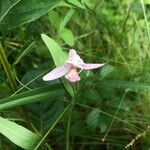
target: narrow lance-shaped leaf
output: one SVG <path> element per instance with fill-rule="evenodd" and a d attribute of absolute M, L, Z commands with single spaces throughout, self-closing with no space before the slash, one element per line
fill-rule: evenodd
<path fill-rule="evenodd" d="M 41 35 L 41 36 L 44 42 L 48 48 L 51 54 L 55 64 L 57 67 L 63 65 L 66 60 L 67 60 L 67 56 L 62 50 L 60 46 L 52 39 L 46 35 L 44 34 Z M 66 88 L 72 97 L 73 95 L 74 97 L 74 92 L 72 87 L 69 83 L 62 79 L 63 82 Z"/>
<path fill-rule="evenodd" d="M 60 87 L 62 86 L 53 85 L 54 86 L 43 87 L 45 88 L 40 88 L 30 91 L 21 93 L 11 97 L 5 98 L 0 100 L 0 110 L 2 110 L 14 107 L 23 105 L 36 102 L 43 101 L 49 98 L 51 98 L 48 100 L 53 100 L 54 97 L 56 99 L 57 96 L 60 96 L 64 94 L 64 90 L 61 88 Z"/>
<path fill-rule="evenodd" d="M 40 136 L 21 126 L 13 122 L 8 120 L 1 117 L 0 118 L 0 133 L 2 134 L 14 143 L 24 149 L 29 150 L 33 150 L 38 143 L 41 138 Z"/>

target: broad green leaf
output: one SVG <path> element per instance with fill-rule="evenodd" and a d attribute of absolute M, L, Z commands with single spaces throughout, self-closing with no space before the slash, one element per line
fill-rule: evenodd
<path fill-rule="evenodd" d="M 1 117 L 0 118 L 0 133 L 2 134 L 14 143 L 24 149 L 29 150 L 33 150 L 41 138 L 40 136 L 21 126 L 13 122 L 8 120 Z"/>
<path fill-rule="evenodd" d="M 52 39 L 46 35 L 44 34 L 41 35 L 41 36 L 44 42 L 48 48 L 51 54 L 53 59 L 56 66 L 60 66 L 64 64 L 64 63 L 67 59 L 67 58 L 66 54 L 62 51 L 61 47 Z M 64 84 L 64 85 L 72 97 L 73 95 L 74 97 L 74 92 L 72 86 L 66 81 L 62 79 L 62 80 Z"/>
<path fill-rule="evenodd" d="M 0 3 L 0 11 L 1 9 L 0 14 L 0 23 L 3 19 L 12 8 L 21 0 L 1 0 Z"/>
<path fill-rule="evenodd" d="M 101 77 L 101 79 L 103 79 L 110 75 L 114 70 L 115 68 L 113 66 L 109 65 L 105 65 L 102 69 L 100 73 Z"/>
<path fill-rule="evenodd" d="M 9 96 L 11 97 L 5 98 L 0 100 L 0 110 L 2 110 L 14 107 L 23 105 L 36 102 L 43 101 L 47 99 L 52 100 L 57 98 L 57 96 L 60 96 L 64 94 L 64 90 L 62 89 L 60 85 L 51 85 L 53 86 L 43 87 L 45 88 L 40 88 L 33 90 L 21 93 L 14 96 Z"/>
<path fill-rule="evenodd" d="M 101 129 L 101 133 L 106 131 L 106 130 L 108 126 L 108 122 L 103 114 L 97 109 L 94 110 L 88 115 L 87 120 L 87 124 L 93 128 L 96 129 L 96 128 L 100 128 Z"/>
<path fill-rule="evenodd" d="M 73 33 L 71 32 L 72 31 L 66 28 L 63 28 L 60 32 L 60 36 L 65 42 L 67 44 L 70 46 L 73 46 L 75 41 L 73 40 L 75 39 Z"/>
<path fill-rule="evenodd" d="M 87 120 L 87 124 L 90 126 L 94 128 L 96 128 L 99 123 L 99 113 L 101 113 L 97 110 L 94 110 L 88 115 Z"/>
<path fill-rule="evenodd" d="M 38 18 L 45 14 L 56 6 L 60 0 L 24 0 L 1 0 L 0 3 L 1 8 L 2 12 L 0 14 L 0 28 L 3 29 L 12 29 L 24 24 L 33 21 Z"/>

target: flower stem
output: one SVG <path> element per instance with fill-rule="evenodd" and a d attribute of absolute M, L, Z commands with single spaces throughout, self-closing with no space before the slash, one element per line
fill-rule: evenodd
<path fill-rule="evenodd" d="M 49 129 L 39 142 L 34 149 L 34 150 L 38 150 L 40 146 L 44 141 L 51 131 L 55 126 L 64 114 L 67 110 L 69 107 L 67 106 L 56 120 L 54 123 Z"/>
<path fill-rule="evenodd" d="M 13 71 L 11 70 L 11 66 L 8 61 L 4 50 L 0 42 L 0 59 L 2 63 L 6 74 L 11 88 L 12 92 L 15 92 L 17 88 L 17 85 Z"/>
<path fill-rule="evenodd" d="M 75 103 L 75 97 L 72 97 L 71 104 L 70 105 L 70 109 L 68 121 L 67 127 L 66 140 L 66 150 L 70 150 L 70 131 L 71 123 L 72 115 Z"/>

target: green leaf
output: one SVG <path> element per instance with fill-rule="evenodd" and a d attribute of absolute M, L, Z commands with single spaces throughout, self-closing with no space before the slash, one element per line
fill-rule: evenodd
<path fill-rule="evenodd" d="M 144 4 L 150 5 L 150 0 L 144 0 Z"/>
<path fill-rule="evenodd" d="M 127 102 L 125 101 L 122 102 L 120 106 L 119 106 L 121 99 L 116 97 L 115 99 L 111 99 L 111 100 L 107 102 L 107 106 L 117 109 L 118 109 L 118 105 L 120 110 L 129 111 L 127 112 L 131 111 L 129 106 Z"/>
<path fill-rule="evenodd" d="M 44 34 L 41 35 L 41 36 L 44 42 L 48 48 L 51 54 L 53 59 L 56 66 L 60 66 L 65 64 L 64 63 L 67 59 L 67 55 L 63 52 L 60 46 L 52 39 L 46 35 Z M 62 79 L 63 82 L 65 87 L 72 97 L 73 95 L 74 97 L 74 92 L 72 86 L 67 81 Z"/>
<path fill-rule="evenodd" d="M 0 15 L 0 23 L 3 19 L 12 8 L 21 0 L 1 0 L 0 3 L 1 8 Z"/>
<path fill-rule="evenodd" d="M 1 117 L 0 118 L 0 133 L 2 134 L 9 139 L 14 143 L 19 146 L 23 148 L 24 149 L 29 150 L 33 150 L 41 138 L 40 136 L 21 126 L 15 123 Z"/>
<path fill-rule="evenodd" d="M 37 145 L 34 150 L 38 150 L 40 146 L 43 142 L 47 136 L 48 136 L 51 131 L 59 121 L 67 110 L 68 110 L 69 106 L 69 104 L 61 113 L 60 112 L 58 116 L 57 114 L 57 118 L 56 116 L 55 120 L 53 120 L 53 124 L 51 124 L 51 126 L 47 132 L 40 141 Z"/>
<path fill-rule="evenodd" d="M 24 0 L 1 0 L 0 3 L 1 8 L 2 10 L 0 14 L 0 28 L 3 29 L 12 29 L 29 22 L 33 21 L 38 18 L 45 14 L 56 6 L 60 0 Z"/>
<path fill-rule="evenodd" d="M 57 98 L 57 96 L 62 96 L 64 94 L 64 90 L 61 87 L 61 85 L 51 85 L 53 86 L 43 87 L 45 88 L 40 88 L 33 90 L 21 93 L 14 96 L 13 96 L 6 98 L 0 100 L 0 110 L 2 110 L 14 107 L 23 105 L 36 102 L 42 101 L 47 99 L 52 100 Z"/>
<path fill-rule="evenodd" d="M 40 130 L 41 133 L 45 133 L 45 132 L 48 128 L 52 127 L 54 123 L 62 112 L 63 112 L 64 107 L 63 106 L 63 102 L 59 101 L 58 101 L 55 99 L 54 99 L 50 101 L 46 101 L 32 104 L 26 107 L 26 108 L 31 111 L 27 111 L 28 114 L 29 112 L 29 115 L 32 120 L 32 121 L 38 130 Z"/>
<path fill-rule="evenodd" d="M 87 119 L 87 123 L 90 127 L 95 128 L 93 129 L 100 128 L 101 129 L 101 133 L 105 132 L 108 126 L 108 122 L 103 114 L 97 109 L 94 110 L 88 115 Z"/>
<path fill-rule="evenodd" d="M 116 88 L 123 89 L 127 89 L 131 91 L 139 90 L 146 91 L 150 92 L 150 85 L 145 83 L 139 82 L 126 81 L 124 80 L 125 81 L 121 80 L 102 80 L 96 83 L 98 86 L 105 88 L 104 87 L 106 86 L 110 88 L 113 88 L 111 87 Z"/>
<path fill-rule="evenodd" d="M 57 66 L 63 65 L 64 63 L 67 59 L 67 55 L 62 51 L 60 46 L 51 38 L 44 34 L 41 34 L 41 36 L 44 42 L 48 48 L 51 54 L 55 64 Z"/>
<path fill-rule="evenodd" d="M 85 8 L 83 4 L 77 0 L 68 0 L 67 2 L 79 8 L 84 9 Z"/>
<path fill-rule="evenodd" d="M 92 102 L 94 101 L 99 102 L 101 101 L 101 95 L 99 94 L 100 93 L 95 90 L 90 89 L 86 89 L 84 93 L 84 97 L 88 99 Z"/>
<path fill-rule="evenodd" d="M 75 12 L 75 10 L 74 9 L 70 9 L 67 13 L 64 18 L 61 22 L 59 29 L 59 33 L 63 28 L 65 28 L 67 24 L 71 19 Z"/>
<path fill-rule="evenodd" d="M 70 46 L 73 46 L 74 44 L 74 38 L 75 40 L 73 33 L 71 32 L 72 31 L 66 28 L 63 28 L 60 32 L 60 36 L 65 42 L 67 44 Z"/>
<path fill-rule="evenodd" d="M 27 48 L 23 50 L 23 51 L 15 60 L 13 64 L 15 65 L 19 63 L 23 57 L 29 53 L 30 51 L 31 53 L 32 47 L 35 43 L 34 40 Z"/>
<path fill-rule="evenodd" d="M 83 29 L 89 32 L 91 31 L 91 26 L 90 28 L 91 24 L 88 22 L 86 22 L 86 27 L 85 25 L 85 21 L 83 20 L 81 15 L 76 12 L 76 14 L 75 12 L 72 18 L 72 21 L 76 23 L 78 25 Z"/>
<path fill-rule="evenodd" d="M 91 9 L 91 10 L 94 9 L 95 5 L 91 0 L 84 0 L 84 5 L 85 5 Z"/>
<path fill-rule="evenodd" d="M 115 68 L 113 66 L 109 65 L 105 65 L 102 69 L 100 73 L 101 77 L 101 79 L 103 79 L 110 75 L 111 75 L 111 74 L 114 70 Z"/>
<path fill-rule="evenodd" d="M 96 128 L 99 122 L 99 118 L 98 120 L 99 116 L 99 112 L 100 113 L 98 110 L 94 110 L 88 115 L 87 120 L 87 124 L 92 127 L 95 128 Z"/>
<path fill-rule="evenodd" d="M 48 12 L 48 18 L 52 25 L 57 29 L 59 28 L 60 23 L 61 19 L 58 13 L 57 12 L 52 10 L 52 12 L 51 10 L 49 14 Z"/>

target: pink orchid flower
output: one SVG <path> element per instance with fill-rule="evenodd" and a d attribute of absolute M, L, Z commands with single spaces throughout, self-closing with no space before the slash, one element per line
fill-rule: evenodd
<path fill-rule="evenodd" d="M 80 68 L 82 70 L 89 70 L 98 68 L 104 65 L 104 63 L 102 64 L 90 64 L 84 63 L 84 62 L 76 52 L 74 49 L 71 49 L 69 52 L 69 56 L 67 60 L 65 61 L 64 65 L 56 68 L 51 71 L 43 77 L 44 82 L 45 81 L 54 80 L 59 78 L 65 75 L 65 77 L 68 81 L 73 82 L 79 81 L 80 79 L 79 73 L 77 69 Z"/>

